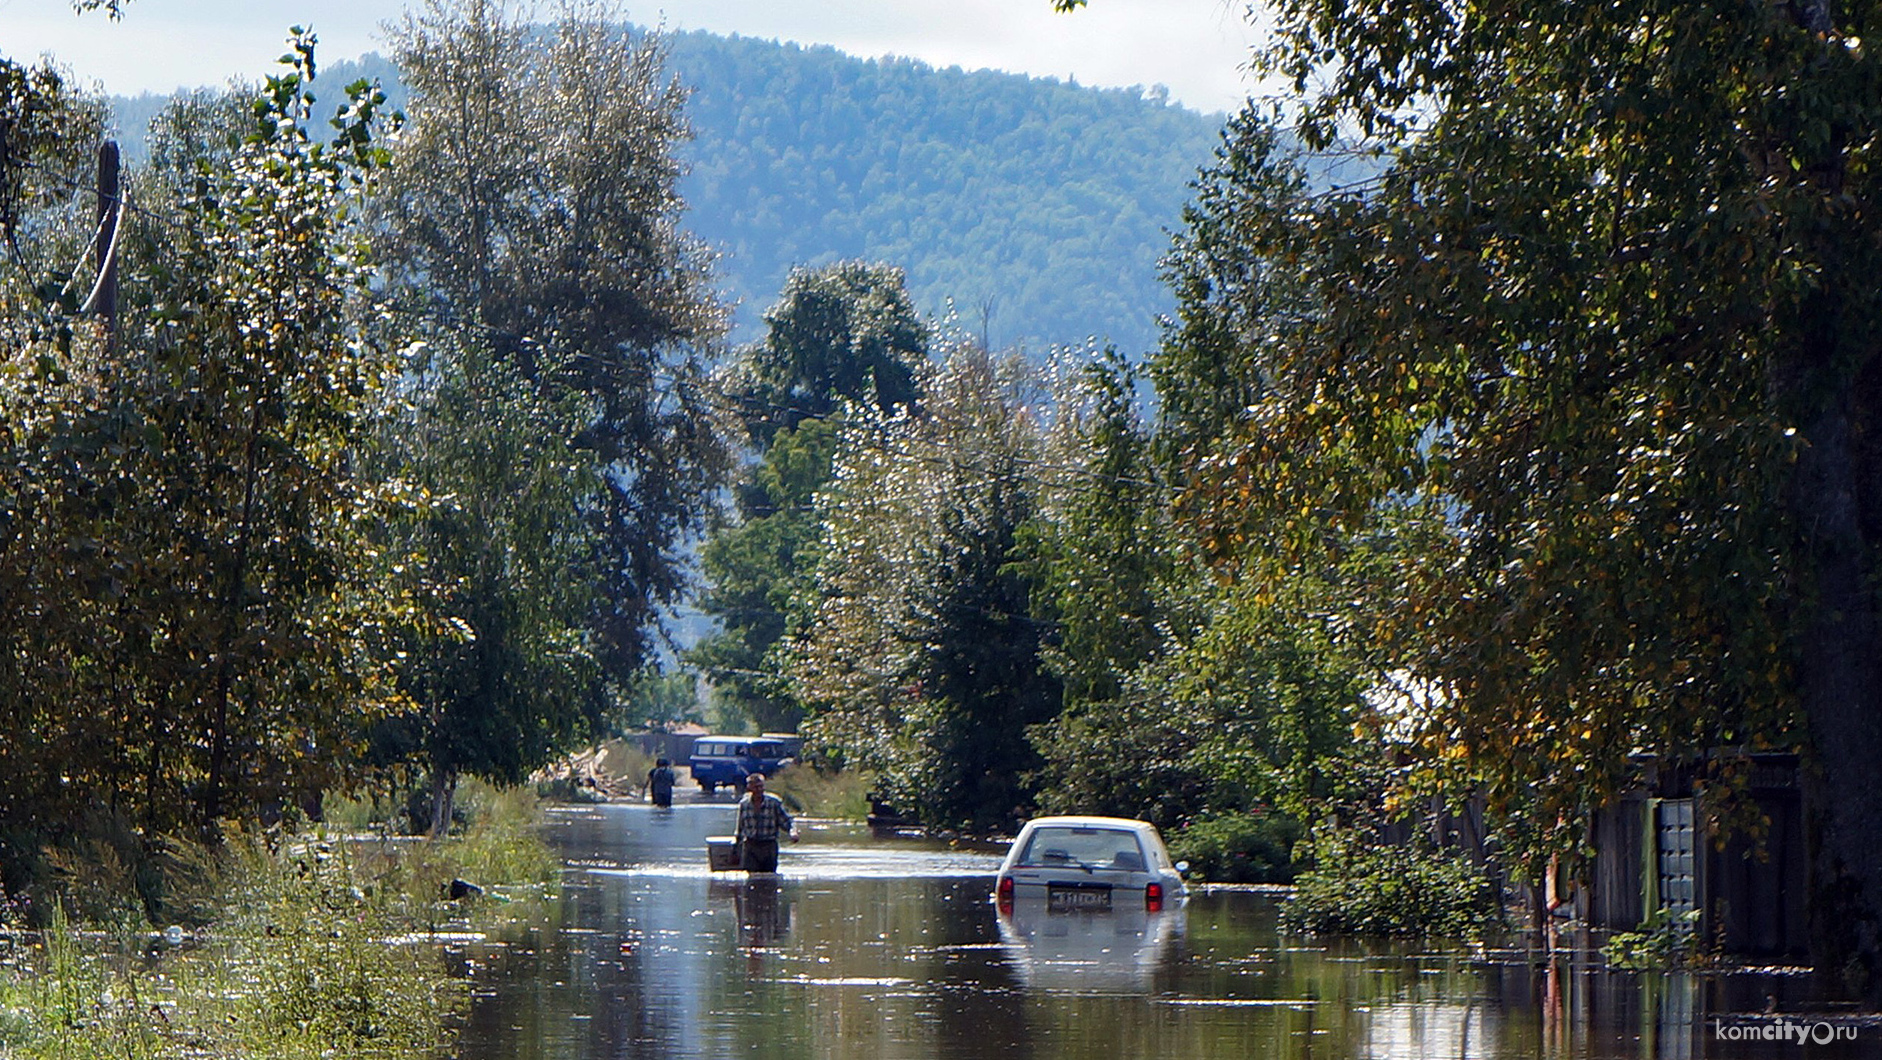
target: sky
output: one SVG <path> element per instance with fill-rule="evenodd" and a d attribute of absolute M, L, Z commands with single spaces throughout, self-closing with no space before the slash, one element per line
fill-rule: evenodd
<path fill-rule="evenodd" d="M 944 67 L 989 68 L 1110 87 L 1165 85 L 1174 101 L 1204 112 L 1234 112 L 1252 89 L 1245 67 L 1255 35 L 1244 15 L 1248 0 L 1092 0 L 1087 8 L 1068 14 L 1054 13 L 1050 0 L 670 0 L 660 3 L 620 0 L 627 19 L 637 23 L 833 46 L 858 56 L 898 55 Z M 333 61 L 384 48 L 380 26 L 403 10 L 399 0 L 127 0 L 122 21 L 112 22 L 100 12 L 75 15 L 68 0 L 0 0 L 0 55 L 23 61 L 51 54 L 81 81 L 122 96 L 223 83 L 233 77 L 257 78 L 270 71 L 289 25 L 310 23 L 319 36 L 321 57 Z"/>

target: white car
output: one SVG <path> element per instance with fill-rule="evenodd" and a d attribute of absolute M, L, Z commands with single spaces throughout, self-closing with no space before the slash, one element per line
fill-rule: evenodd
<path fill-rule="evenodd" d="M 1009 911 L 1018 903 L 1036 903 L 1049 912 L 1098 911 L 1126 908 L 1155 911 L 1184 900 L 1187 892 L 1180 873 L 1187 865 L 1173 865 L 1157 829 L 1147 822 L 1121 818 L 1086 816 L 1053 816 L 1029 820 L 1011 846 L 996 878 L 995 898 L 1002 911 Z"/>

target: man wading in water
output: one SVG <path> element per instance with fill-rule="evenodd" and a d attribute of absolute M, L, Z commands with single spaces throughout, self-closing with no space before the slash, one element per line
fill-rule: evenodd
<path fill-rule="evenodd" d="M 648 773 L 648 786 L 654 804 L 659 807 L 671 807 L 673 790 L 677 779 L 675 772 L 671 767 L 669 758 L 658 758 L 656 767 Z"/>
<path fill-rule="evenodd" d="M 780 835 L 788 834 L 794 842 L 799 838 L 792 821 L 780 798 L 765 792 L 764 774 L 754 772 L 746 778 L 747 795 L 737 805 L 736 836 L 740 846 L 743 867 L 747 872 L 775 873 L 777 868 Z"/>

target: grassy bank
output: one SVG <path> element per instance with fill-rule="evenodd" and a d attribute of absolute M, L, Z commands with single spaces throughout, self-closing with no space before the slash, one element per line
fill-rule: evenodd
<path fill-rule="evenodd" d="M 811 817 L 862 821 L 870 811 L 866 793 L 872 786 L 872 779 L 859 771 L 824 772 L 803 764 L 792 764 L 770 777 L 766 789 L 781 798 L 792 813 Z"/>
<path fill-rule="evenodd" d="M 316 832 L 232 835 L 216 853 L 177 844 L 164 854 L 170 909 L 180 922 L 154 926 L 138 914 L 74 923 L 59 906 L 40 931 L 7 928 L 0 936 L 0 1055 L 21 1060 L 184 1057 L 305 1058 L 325 1057 L 412 1058 L 447 1055 L 455 1022 L 468 1001 L 468 981 L 450 977 L 436 932 L 475 932 L 520 912 L 555 885 L 557 861 L 529 829 L 534 797 L 492 794 L 464 836 L 445 840 L 345 839 Z M 485 894 L 452 901 L 446 885 L 458 877 L 485 885 Z"/>

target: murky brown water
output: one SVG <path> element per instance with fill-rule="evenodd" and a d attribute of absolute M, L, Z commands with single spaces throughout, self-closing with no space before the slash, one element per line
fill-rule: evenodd
<path fill-rule="evenodd" d="M 998 857 L 905 840 L 876 841 L 854 826 L 807 824 L 804 843 L 786 847 L 779 878 L 707 873 L 703 837 L 731 831 L 731 802 L 683 801 L 671 810 L 614 804 L 557 813 L 551 836 L 571 863 L 563 900 L 542 918 L 465 952 L 476 993 L 462 1057 L 512 1060 L 597 1058 L 1065 1058 L 1112 1057 L 1245 1058 L 1613 1058 L 1882 1056 L 1882 1026 L 1838 1018 L 1827 1044 L 1764 1041 L 1780 1021 L 1761 1012 L 1802 1008 L 1810 985 L 1797 977 L 1642 975 L 1603 971 L 1572 959 L 1532 962 L 1524 952 L 1320 942 L 1280 934 L 1274 897 L 1244 891 L 1203 893 L 1167 912 L 1001 917 L 987 898 Z M 1822 1038 L 1813 1015 L 1794 1021 Z"/>

